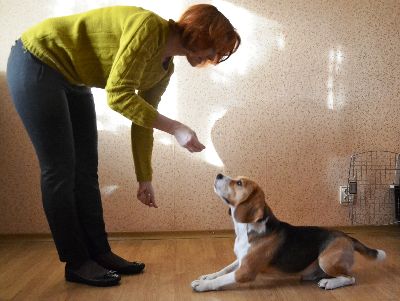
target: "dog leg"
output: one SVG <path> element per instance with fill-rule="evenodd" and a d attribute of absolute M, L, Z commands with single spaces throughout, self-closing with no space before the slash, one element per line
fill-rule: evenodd
<path fill-rule="evenodd" d="M 231 272 L 216 278 L 209 280 L 201 280 L 203 279 L 196 280 L 191 283 L 192 289 L 198 292 L 201 292 L 213 290 L 218 290 L 226 286 L 236 283 L 235 276 L 235 272 Z"/>
<path fill-rule="evenodd" d="M 193 281 L 191 285 L 194 290 L 199 292 L 206 291 L 215 290 L 219 290 L 227 286 L 238 283 L 243 283 L 253 281 L 256 277 L 259 271 L 259 270 L 255 268 L 251 268 L 250 266 L 242 265 L 236 270 L 211 280 L 197 280 Z"/>
<path fill-rule="evenodd" d="M 354 260 L 354 250 L 352 244 L 348 239 L 344 238 L 338 238 L 331 242 L 326 248 L 320 255 L 318 259 L 319 266 L 326 274 L 333 278 L 324 278 L 319 281 L 318 286 L 327 290 L 329 289 L 333 289 L 349 285 L 353 285 L 355 282 L 355 278 L 351 276 L 351 268 L 353 264 Z"/>
<path fill-rule="evenodd" d="M 323 270 L 322 270 L 318 264 L 318 261 L 315 261 L 301 273 L 301 280 L 304 281 L 312 281 L 319 280 L 327 276 Z"/>
<path fill-rule="evenodd" d="M 219 271 L 214 273 L 200 276 L 198 279 L 203 280 L 211 280 L 224 275 L 231 272 L 235 271 L 238 267 L 239 265 L 239 261 L 237 260 L 232 263 Z"/>

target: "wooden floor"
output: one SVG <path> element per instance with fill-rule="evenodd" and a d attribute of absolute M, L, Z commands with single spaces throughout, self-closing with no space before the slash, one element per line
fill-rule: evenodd
<path fill-rule="evenodd" d="M 64 282 L 64 265 L 59 262 L 53 243 L 47 240 L 12 238 L 0 238 L 0 300 L 53 300 L 80 300 L 89 301 L 94 300 L 117 301 L 130 300 L 162 301 L 175 300 L 205 300 L 209 301 L 228 300 L 267 300 L 314 301 L 325 300 L 396 301 L 400 300 L 400 227 L 352 228 L 346 230 L 354 236 L 372 247 L 384 249 L 389 257 L 382 263 L 368 261 L 357 254 L 354 269 L 356 285 L 331 291 L 321 290 L 314 282 L 301 282 L 298 277 L 266 275 L 260 276 L 252 285 L 245 285 L 233 290 L 216 292 L 194 293 L 189 284 L 200 275 L 214 272 L 234 260 L 233 249 L 233 236 L 228 234 L 222 235 L 187 235 L 151 237 L 127 237 L 111 239 L 112 249 L 125 258 L 143 260 L 146 264 L 145 273 L 137 276 L 123 276 L 120 286 L 108 288 L 98 288 Z"/>

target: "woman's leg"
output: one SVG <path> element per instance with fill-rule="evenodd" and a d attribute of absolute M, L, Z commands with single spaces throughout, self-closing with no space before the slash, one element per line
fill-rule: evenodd
<path fill-rule="evenodd" d="M 75 195 L 77 203 L 77 212 L 91 258 L 104 267 L 118 272 L 124 274 L 133 274 L 140 273 L 146 266 L 142 263 L 128 261 L 111 252 L 107 239 L 103 217 L 103 213 L 98 181 L 98 151 L 96 117 L 93 96 L 88 88 L 74 87 L 68 90 L 67 95 L 73 131 L 76 158 L 75 179 Z"/>
<path fill-rule="evenodd" d="M 36 151 L 41 171 L 41 185 L 43 206 L 58 252 L 61 261 L 83 261 L 88 259 L 89 255 L 79 221 L 74 194 L 75 172 L 75 153 L 73 141 L 73 134 L 67 99 L 61 76 L 54 76 L 49 68 L 24 49 L 21 42 L 17 41 L 11 52 L 7 68 L 7 77 L 9 87 L 15 107 L 22 120 Z"/>
<path fill-rule="evenodd" d="M 92 258 L 100 254 L 106 253 L 110 251 L 110 247 L 107 238 L 103 216 L 103 212 L 98 180 L 98 145 L 97 134 L 96 115 L 93 97 L 89 88 L 73 87 L 67 91 L 67 96 L 72 125 L 74 141 L 76 162 L 75 173 L 75 194 L 78 218 L 83 230 L 89 253 Z"/>
<path fill-rule="evenodd" d="M 12 48 L 7 67 L 7 76 L 9 88 L 17 111 L 21 118 L 36 151 L 41 171 L 41 184 L 43 204 L 47 218 L 58 252 L 61 261 L 66 261 L 65 272 L 65 280 L 97 286 L 108 286 L 117 285 L 120 280 L 120 276 L 114 272 L 108 270 L 91 260 L 87 245 L 85 230 L 81 223 L 78 212 L 80 208 L 77 204 L 75 195 L 76 187 L 76 163 L 81 161 L 76 158 L 76 152 L 74 142 L 74 132 L 71 119 L 67 93 L 71 88 L 61 75 L 41 62 L 24 49 L 21 42 L 17 42 Z"/>
<path fill-rule="evenodd" d="M 67 94 L 72 124 L 76 156 L 76 162 L 75 195 L 77 202 L 77 210 L 80 223 L 84 232 L 90 256 L 98 263 L 102 266 L 108 269 L 114 270 L 122 274 L 133 274 L 140 273 L 146 266 L 142 263 L 128 261 L 111 252 L 107 239 L 103 217 L 103 213 L 98 181 L 98 157 L 96 117 L 93 97 L 89 89 L 86 90 L 78 88 L 69 90 Z"/>

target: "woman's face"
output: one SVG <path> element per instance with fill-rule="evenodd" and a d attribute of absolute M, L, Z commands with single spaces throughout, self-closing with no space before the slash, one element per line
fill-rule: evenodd
<path fill-rule="evenodd" d="M 205 64 L 209 61 L 213 61 L 215 57 L 216 53 L 214 52 L 216 51 L 211 48 L 210 48 L 203 50 L 189 51 L 186 55 L 186 57 L 191 66 L 195 67 L 197 66 L 201 66 Z"/>

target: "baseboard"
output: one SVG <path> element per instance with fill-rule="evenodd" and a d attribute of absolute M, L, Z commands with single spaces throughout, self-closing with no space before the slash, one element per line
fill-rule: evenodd
<path fill-rule="evenodd" d="M 107 234 L 110 241 L 127 240 L 150 240 L 173 239 L 188 239 L 211 238 L 234 238 L 234 230 L 216 230 L 214 231 L 208 230 L 206 231 L 171 231 L 149 232 L 112 232 Z M 353 233 L 357 234 L 362 232 L 375 233 L 400 233 L 400 226 L 395 225 L 383 226 L 350 226 L 328 227 L 330 228 L 339 230 L 350 234 Z M 0 242 L 13 241 L 52 241 L 51 233 L 23 233 L 21 234 L 0 234 Z"/>
<path fill-rule="evenodd" d="M 133 239 L 142 240 L 149 240 L 172 239 L 192 239 L 209 237 L 214 238 L 229 238 L 234 237 L 234 230 L 216 230 L 214 231 L 171 231 L 149 232 L 114 232 L 108 233 L 108 237 L 110 241 L 127 240 Z M 19 233 L 17 234 L 0 234 L 0 242 L 9 241 L 52 241 L 52 237 L 50 233 Z"/>

